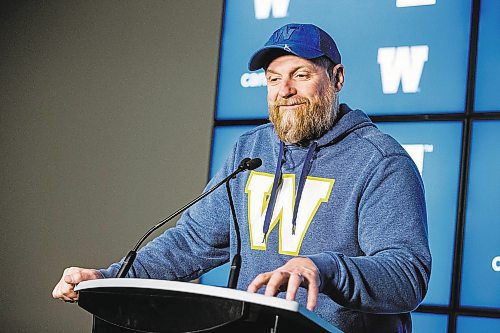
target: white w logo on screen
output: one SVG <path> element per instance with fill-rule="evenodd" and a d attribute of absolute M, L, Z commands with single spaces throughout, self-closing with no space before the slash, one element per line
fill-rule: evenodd
<path fill-rule="evenodd" d="M 416 165 L 419 172 L 422 177 L 423 174 L 424 163 L 424 159 L 425 153 L 428 153 L 433 152 L 434 146 L 431 144 L 402 144 L 403 148 L 405 149 L 412 159 Z"/>
<path fill-rule="evenodd" d="M 296 231 L 294 235 L 292 232 L 292 224 L 293 212 L 295 204 L 295 174 L 284 174 L 282 180 L 282 184 L 279 189 L 270 225 L 269 232 L 280 222 L 279 231 L 279 253 L 290 255 L 298 255 L 303 239 L 314 216 L 322 203 L 327 202 L 334 184 L 334 180 L 325 178 L 307 177 L 303 190 L 297 215 L 296 224 Z M 247 182 L 245 191 L 248 196 L 248 218 L 251 248 L 255 250 L 266 250 L 266 244 L 264 240 L 263 226 L 268 203 L 271 190 L 275 175 L 252 171 Z"/>
<path fill-rule="evenodd" d="M 396 6 L 399 7 L 412 7 L 417 6 L 434 5 L 436 4 L 436 0 L 396 0 Z"/>
<path fill-rule="evenodd" d="M 378 49 L 378 58 L 377 60 L 380 66 L 383 94 L 394 94 L 398 92 L 400 81 L 404 93 L 415 93 L 419 91 L 419 84 L 425 62 L 428 60 L 428 53 L 429 49 L 427 45 L 420 45 L 416 46 L 388 47 Z"/>
<path fill-rule="evenodd" d="M 254 0 L 254 4 L 255 16 L 256 19 L 268 19 L 270 15 L 272 8 L 272 16 L 275 18 L 282 18 L 288 16 L 288 9 L 290 0 Z"/>

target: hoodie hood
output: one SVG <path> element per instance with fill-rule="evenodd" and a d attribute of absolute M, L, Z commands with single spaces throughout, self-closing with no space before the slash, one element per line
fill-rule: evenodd
<path fill-rule="evenodd" d="M 346 104 L 340 104 L 337 119 L 332 128 L 320 138 L 317 140 L 318 148 L 320 148 L 334 144 L 340 141 L 349 134 L 354 131 L 360 128 L 368 126 L 375 126 L 368 117 L 365 113 L 359 110 L 353 110 L 349 108 Z"/>

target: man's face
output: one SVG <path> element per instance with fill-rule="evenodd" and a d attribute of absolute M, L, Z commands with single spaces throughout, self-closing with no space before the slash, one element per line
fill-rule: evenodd
<path fill-rule="evenodd" d="M 337 100 L 337 94 L 326 68 L 316 64 L 309 60 L 292 55 L 286 55 L 277 58 L 271 62 L 266 70 L 269 115 L 278 136 L 285 143 L 302 143 L 319 137 L 331 128 L 335 119 L 338 105 Z"/>

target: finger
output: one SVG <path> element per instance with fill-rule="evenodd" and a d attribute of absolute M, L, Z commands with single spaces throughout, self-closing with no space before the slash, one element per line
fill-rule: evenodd
<path fill-rule="evenodd" d="M 279 291 L 280 286 L 287 283 L 288 279 L 289 279 L 290 273 L 285 271 L 274 271 L 269 280 L 266 287 L 265 294 L 267 296 L 275 296 Z"/>
<path fill-rule="evenodd" d="M 65 289 L 63 295 L 63 296 L 67 297 L 71 299 L 77 299 L 78 297 L 78 293 L 74 291 L 74 287 L 72 286 L 70 287 Z"/>
<path fill-rule="evenodd" d="M 55 287 L 52 293 L 53 298 L 61 298 L 63 295 L 61 283 L 63 283 L 60 281 Z"/>
<path fill-rule="evenodd" d="M 61 296 L 59 290 L 59 282 L 54 288 L 52 292 L 52 297 L 56 299 L 61 297 L 59 296 Z"/>
<path fill-rule="evenodd" d="M 63 281 L 60 281 L 56 286 L 53 292 L 53 297 L 56 298 L 63 299 L 66 297 L 73 298 L 77 297 L 77 293 L 74 290 L 74 286 L 73 284 L 69 284 Z"/>
<path fill-rule="evenodd" d="M 303 281 L 303 276 L 299 273 L 292 273 L 289 278 L 288 283 L 286 298 L 288 300 L 295 300 L 296 294 L 299 288 Z"/>
<path fill-rule="evenodd" d="M 69 303 L 73 303 L 77 301 L 78 299 L 77 295 L 74 297 L 65 296 L 61 297 L 62 300 Z"/>
<path fill-rule="evenodd" d="M 76 284 L 79 282 L 76 282 L 78 278 L 77 273 L 72 273 L 74 274 L 68 274 L 63 276 L 63 281 L 68 284 Z"/>
<path fill-rule="evenodd" d="M 73 298 L 77 296 L 77 294 L 74 290 L 74 285 L 69 285 L 67 284 L 61 287 L 61 295 L 65 297 Z"/>
<path fill-rule="evenodd" d="M 251 283 L 248 287 L 247 290 L 249 292 L 255 293 L 256 292 L 262 287 L 267 284 L 267 282 L 269 279 L 271 275 L 271 273 L 263 273 L 256 276 L 256 277 Z"/>
<path fill-rule="evenodd" d="M 64 280 L 66 283 L 75 285 L 85 280 L 84 274 L 82 272 L 84 271 L 78 271 L 71 273 L 64 276 Z"/>
<path fill-rule="evenodd" d="M 313 311 L 316 306 L 317 302 L 317 299 L 319 291 L 319 287 L 316 279 L 311 279 L 309 280 L 308 281 L 308 291 L 307 304 L 306 308 L 311 311 Z"/>
<path fill-rule="evenodd" d="M 77 284 L 83 281 L 94 279 L 96 278 L 96 275 L 94 270 L 86 269 L 81 269 L 69 273 L 64 276 L 64 281 L 67 283 L 76 285 Z"/>

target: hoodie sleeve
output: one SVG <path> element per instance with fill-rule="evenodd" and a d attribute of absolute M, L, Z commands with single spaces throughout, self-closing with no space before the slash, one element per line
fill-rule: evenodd
<path fill-rule="evenodd" d="M 413 162 L 406 154 L 382 158 L 371 174 L 360 198 L 358 209 L 358 242 L 365 255 L 352 257 L 335 252 L 319 253 L 308 257 L 314 261 L 320 271 L 321 283 L 320 291 L 328 295 L 337 303 L 352 309 L 375 313 L 395 313 L 408 312 L 416 308 L 426 294 L 431 268 L 431 257 L 428 245 L 427 225 L 423 183 Z"/>
<path fill-rule="evenodd" d="M 181 217 L 175 227 L 169 229 L 159 236 L 151 241 L 137 252 L 137 257 L 127 276 L 128 277 L 161 279 L 183 281 L 189 281 L 216 267 L 221 265 L 229 260 L 229 235 L 230 225 L 229 204 L 225 187 L 223 185 L 186 211 Z M 234 170 L 234 148 L 232 153 L 228 158 L 221 169 L 205 188 L 205 190 L 211 188 Z M 115 277 L 120 267 L 120 263 L 114 263 L 109 268 L 99 270 L 105 278 Z"/>

